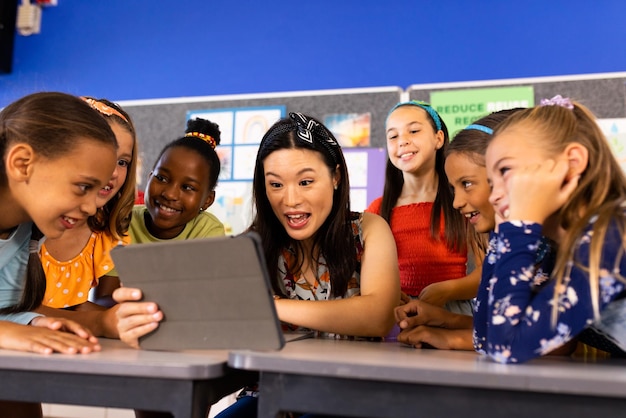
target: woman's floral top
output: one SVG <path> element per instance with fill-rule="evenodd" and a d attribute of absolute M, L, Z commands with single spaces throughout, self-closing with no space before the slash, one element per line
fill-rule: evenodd
<path fill-rule="evenodd" d="M 302 300 L 313 300 L 317 301 L 334 299 L 331 290 L 331 282 L 330 273 L 324 257 L 322 255 L 317 262 L 318 267 L 316 281 L 313 285 L 309 284 L 301 272 L 290 272 L 288 266 L 293 265 L 295 254 L 293 249 L 284 249 L 279 259 L 279 267 L 278 272 L 284 286 L 288 298 Z M 357 263 L 356 268 L 348 283 L 346 293 L 342 296 L 345 298 L 360 295 L 360 268 L 361 258 L 364 250 L 362 226 L 362 213 L 353 212 L 351 220 L 352 233 L 354 237 L 355 249 L 355 256 Z M 318 336 L 329 338 L 348 338 L 350 337 L 324 333 L 318 333 Z M 303 329 L 290 324 L 283 324 L 284 328 L 291 331 L 302 331 Z"/>

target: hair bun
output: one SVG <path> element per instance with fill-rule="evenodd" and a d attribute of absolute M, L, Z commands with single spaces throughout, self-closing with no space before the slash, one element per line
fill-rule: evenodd
<path fill-rule="evenodd" d="M 213 148 L 220 144 L 221 140 L 219 127 L 217 124 L 206 119 L 198 118 L 187 120 L 187 127 L 185 131 L 185 137 L 196 137 L 208 143 Z"/>

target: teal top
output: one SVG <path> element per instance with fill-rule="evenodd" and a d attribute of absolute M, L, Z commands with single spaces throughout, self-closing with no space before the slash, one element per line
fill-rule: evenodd
<path fill-rule="evenodd" d="M 32 223 L 28 222 L 19 225 L 15 231 L 6 239 L 0 239 L 0 308 L 11 307 L 21 300 L 22 293 L 25 286 L 27 265 L 29 254 L 29 243 L 31 235 Z M 0 320 L 10 321 L 22 324 L 29 324 L 33 318 L 44 315 L 34 312 L 22 312 L 14 314 L 0 314 Z"/>

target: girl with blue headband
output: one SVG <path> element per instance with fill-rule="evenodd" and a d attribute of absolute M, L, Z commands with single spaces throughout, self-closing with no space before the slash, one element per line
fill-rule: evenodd
<path fill-rule="evenodd" d="M 444 153 L 449 141 L 447 129 L 442 119 L 431 106 L 423 102 L 410 101 L 399 103 L 391 109 L 386 122 L 386 130 L 388 158 L 383 196 L 372 202 L 367 210 L 380 215 L 390 224 L 397 245 L 403 302 L 415 297 L 438 306 L 444 306 L 453 311 L 471 315 L 471 299 L 475 296 L 480 275 L 479 268 L 467 276 L 467 251 L 465 231 L 465 219 L 452 205 L 453 197 L 444 168 Z"/>
<path fill-rule="evenodd" d="M 446 149 L 445 158 L 445 170 L 450 186 L 454 192 L 452 206 L 468 220 L 467 229 L 468 246 L 479 261 L 486 255 L 489 234 L 495 227 L 495 215 L 493 207 L 489 201 L 490 188 L 485 165 L 485 154 L 488 142 L 496 126 L 512 114 L 522 109 L 517 108 L 499 111 L 488 115 L 459 131 Z M 401 331 L 397 337 L 398 341 L 419 348 L 428 346 L 440 349 L 473 350 L 472 333 L 473 315 L 453 313 L 418 299 L 412 299 L 407 303 L 396 308 L 395 313 Z"/>

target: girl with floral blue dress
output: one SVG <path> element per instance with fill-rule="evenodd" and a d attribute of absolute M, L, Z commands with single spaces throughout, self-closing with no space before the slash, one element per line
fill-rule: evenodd
<path fill-rule="evenodd" d="M 486 258 L 474 318 L 474 345 L 476 350 L 501 363 L 520 363 L 549 353 L 574 339 L 616 355 L 626 355 L 626 264 L 624 238 L 626 227 L 626 178 L 608 143 L 591 112 L 581 104 L 566 98 L 558 96 L 542 101 L 541 105 L 516 113 L 497 128 L 488 146 L 486 156 L 487 174 L 492 186 L 490 198 L 499 220 L 491 253 Z M 546 283 L 538 286 L 536 274 L 546 247 L 544 235 L 553 240 L 558 248 L 555 265 Z"/>

